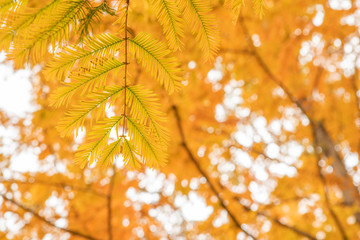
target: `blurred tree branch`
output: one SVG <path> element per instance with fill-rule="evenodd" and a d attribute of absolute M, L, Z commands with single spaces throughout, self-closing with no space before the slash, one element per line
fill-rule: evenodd
<path fill-rule="evenodd" d="M 328 188 L 324 174 L 322 173 L 322 169 L 319 163 L 321 159 L 321 157 L 319 153 L 317 151 L 316 146 L 318 145 L 317 138 L 318 137 L 314 136 L 315 142 L 314 141 L 315 149 L 315 153 L 317 160 L 316 164 L 317 166 L 319 177 L 323 185 L 324 189 L 324 195 L 326 207 L 327 207 L 329 212 L 335 223 L 341 235 L 343 240 L 347 240 L 348 238 L 344 228 L 341 223 L 339 218 L 333 209 L 332 210 L 331 204 L 329 198 L 329 193 Z M 315 131 L 314 134 L 315 136 Z"/>
<path fill-rule="evenodd" d="M 215 194 L 219 201 L 221 206 L 226 210 L 230 217 L 237 227 L 241 229 L 244 233 L 253 238 L 258 239 L 248 232 L 242 227 L 240 222 L 236 219 L 234 215 L 225 203 L 224 199 L 221 197 L 220 193 L 213 184 L 209 176 L 201 166 L 195 157 L 192 153 L 186 141 L 184 132 L 181 121 L 180 115 L 178 109 L 176 105 L 172 105 L 180 134 L 181 138 L 181 144 L 187 153 L 189 157 L 189 159 L 193 162 L 197 169 L 203 177 L 205 177 L 207 184 L 213 193 Z M 240 203 L 239 199 L 237 197 L 233 197 L 243 206 L 245 210 L 254 212 L 257 216 L 263 216 L 268 218 L 277 224 L 290 230 L 300 235 L 308 238 L 314 240 L 316 240 L 316 238 L 307 233 L 292 226 L 289 226 L 285 224 L 280 222 L 278 219 L 271 217 L 266 214 L 262 212 L 253 211 L 249 208 Z"/>
<path fill-rule="evenodd" d="M 112 230 L 112 196 L 115 183 L 116 172 L 115 163 L 112 169 L 112 175 L 110 178 L 109 189 L 107 197 L 107 206 L 108 214 L 107 218 L 108 230 L 108 239 L 111 240 L 113 239 Z"/>
<path fill-rule="evenodd" d="M 172 108 L 174 112 L 177 123 L 178 128 L 181 138 L 181 144 L 187 153 L 191 161 L 193 162 L 197 169 L 201 174 L 201 175 L 205 177 L 207 185 L 208 185 L 211 190 L 216 196 L 219 201 L 220 205 L 224 208 L 229 215 L 231 219 L 238 228 L 242 230 L 245 234 L 252 238 L 256 240 L 257 239 L 254 235 L 250 233 L 245 229 L 243 228 L 242 223 L 237 220 L 235 216 L 225 203 L 223 199 L 218 191 L 212 183 L 210 178 L 205 171 L 200 165 L 192 153 L 186 141 L 183 128 L 182 125 L 180 115 L 178 111 L 178 109 L 176 105 L 172 105 Z"/>
<path fill-rule="evenodd" d="M 335 148 L 335 144 L 336 145 L 329 135 L 322 123 L 314 120 L 306 110 L 302 103 L 294 96 L 288 88 L 284 85 L 282 81 L 275 76 L 270 69 L 263 59 L 257 51 L 251 40 L 250 35 L 245 23 L 244 19 L 240 16 L 239 21 L 249 47 L 253 53 L 253 56 L 256 60 L 261 68 L 269 78 L 271 80 L 278 86 L 283 90 L 288 97 L 301 111 L 308 119 L 312 128 L 315 133 L 314 136 L 318 138 L 317 142 L 319 142 L 317 146 L 322 148 L 325 154 L 328 158 L 332 158 L 334 161 L 333 163 L 336 176 L 341 180 L 341 187 L 343 194 L 344 198 L 344 202 L 349 205 L 354 204 L 356 198 L 359 194 L 358 190 L 354 187 L 351 178 L 346 170 L 343 160 Z"/>
<path fill-rule="evenodd" d="M 82 233 L 72 229 L 60 227 L 58 226 L 53 222 L 45 218 L 40 215 L 34 210 L 30 208 L 25 206 L 17 201 L 7 197 L 6 194 L 4 194 L 0 193 L 0 196 L 6 200 L 6 201 L 10 202 L 18 207 L 24 211 L 28 212 L 30 213 L 43 222 L 49 225 L 58 229 L 69 233 L 75 236 L 77 236 L 81 237 L 85 239 L 93 240 L 97 240 L 97 238 L 91 236 L 84 233 Z"/>
<path fill-rule="evenodd" d="M 106 198 L 108 196 L 107 195 L 96 190 L 95 190 L 89 186 L 85 188 L 83 187 L 76 186 L 70 185 L 66 183 L 62 183 L 60 182 L 56 183 L 54 182 L 37 180 L 33 182 L 25 181 L 10 179 L 1 179 L 0 177 L 0 182 L 2 183 L 6 183 L 13 184 L 11 183 L 20 184 L 36 184 L 45 185 L 57 188 L 61 188 L 63 189 L 68 188 L 72 190 L 87 193 L 92 194 L 102 198 Z"/>

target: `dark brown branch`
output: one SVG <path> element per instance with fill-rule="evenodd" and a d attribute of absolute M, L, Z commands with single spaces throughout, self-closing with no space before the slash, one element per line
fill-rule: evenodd
<path fill-rule="evenodd" d="M 317 240 L 316 237 L 313 236 L 308 233 L 301 230 L 293 226 L 290 226 L 281 222 L 279 219 L 272 217 L 265 213 L 260 211 L 254 211 L 250 208 L 240 203 L 240 199 L 236 197 L 233 198 L 242 205 L 246 211 L 250 211 L 254 213 L 258 216 L 262 216 L 267 218 L 274 222 L 276 224 L 282 227 L 292 231 L 299 235 L 306 237 L 312 240 Z"/>
<path fill-rule="evenodd" d="M 106 195 L 89 187 L 88 188 L 84 187 L 80 187 L 71 185 L 65 183 L 57 182 L 59 183 L 53 182 L 43 181 L 37 180 L 33 182 L 16 180 L 12 179 L 4 179 L 0 178 L 0 182 L 2 183 L 6 183 L 13 184 L 11 183 L 20 184 L 37 184 L 44 185 L 56 188 L 61 188 L 63 189 L 68 187 L 69 188 L 74 191 L 76 191 L 91 194 L 95 195 L 102 198 L 106 197 Z"/>
<path fill-rule="evenodd" d="M 184 133 L 183 128 L 181 123 L 181 119 L 176 105 L 172 105 L 177 123 L 178 128 L 181 138 L 181 144 L 187 153 L 189 157 L 189 159 L 193 162 L 197 169 L 200 173 L 206 180 L 207 184 L 211 190 L 216 196 L 220 203 L 220 204 L 226 211 L 236 226 L 237 227 L 242 230 L 245 234 L 252 238 L 256 240 L 257 238 L 250 233 L 245 229 L 242 227 L 241 223 L 237 220 L 235 216 L 225 203 L 223 199 L 220 194 L 211 181 L 209 176 L 201 166 L 192 153 L 189 147 L 186 142 Z"/>
<path fill-rule="evenodd" d="M 237 142 L 235 140 L 234 144 L 229 145 L 229 147 L 234 147 L 242 150 L 243 151 L 247 152 L 251 152 L 258 155 L 263 156 L 264 158 L 269 160 L 273 162 L 280 163 L 284 164 L 290 167 L 292 167 L 293 166 L 289 164 L 276 158 L 273 158 L 269 156 L 264 152 L 257 149 L 253 147 L 245 147 Z"/>
<path fill-rule="evenodd" d="M 274 207 L 276 207 L 280 205 L 290 203 L 296 201 L 300 201 L 304 199 L 309 199 L 309 197 L 303 196 L 297 196 L 289 198 L 280 200 L 276 200 L 270 203 L 263 206 L 262 209 L 264 210 L 268 210 Z"/>
<path fill-rule="evenodd" d="M 315 237 L 308 233 L 304 231 L 297 228 L 298 227 L 288 225 L 283 223 L 278 219 L 271 216 L 265 213 L 265 211 L 258 210 L 256 211 L 253 210 L 247 206 L 241 203 L 241 198 L 237 196 L 233 196 L 233 199 L 238 203 L 247 211 L 252 212 L 258 216 L 266 217 L 267 218 L 272 221 L 276 224 L 282 227 L 292 231 L 297 234 L 304 237 L 308 238 L 312 240 L 316 240 L 316 237 Z M 289 201 L 288 202 L 296 200 L 297 201 L 305 198 L 307 197 L 297 197 L 290 199 L 286 199 L 286 201 L 281 202 L 283 203 L 287 201 Z M 269 205 L 265 206 L 267 207 L 271 207 L 275 205 L 271 204 Z M 233 195 L 235 194 L 232 192 L 228 192 Z M 220 184 L 222 183 L 219 183 L 222 187 L 226 187 Z"/>
<path fill-rule="evenodd" d="M 356 98 L 355 105 L 356 103 L 357 118 L 360 119 L 360 98 L 358 97 L 358 93 L 359 89 L 357 85 L 358 75 L 359 74 L 358 71 L 357 67 L 355 67 L 355 71 L 353 76 L 351 79 L 351 83 L 354 96 L 355 100 Z M 359 154 L 360 152 L 360 129 L 357 125 L 358 131 L 358 143 L 357 150 Z"/>
<path fill-rule="evenodd" d="M 312 89 L 318 89 L 318 86 L 320 82 L 321 78 L 321 76 L 322 76 L 324 72 L 324 68 L 320 66 L 317 69 L 315 77 L 313 82 L 313 86 Z"/>
<path fill-rule="evenodd" d="M 203 168 L 201 166 L 192 153 L 189 147 L 186 142 L 180 116 L 176 105 L 172 105 L 177 123 L 182 142 L 181 143 L 188 155 L 191 161 L 193 162 L 197 169 L 206 180 L 209 187 L 218 199 L 222 207 L 226 210 L 230 217 L 237 227 L 241 229 L 244 233 L 253 238 L 256 239 L 253 235 L 249 233 L 242 227 L 240 222 L 236 218 L 235 216 L 227 206 L 224 202 L 223 198 L 221 197 L 219 192 L 210 180 L 210 178 Z M 282 223 L 277 219 L 267 215 L 265 213 L 253 211 L 257 216 L 263 216 L 268 218 L 277 224 L 283 227 L 293 231 L 298 234 L 302 236 L 306 237 L 312 240 L 316 240 L 316 238 L 305 232 L 296 228 L 296 227 L 286 225 L 286 224 Z M 252 210 L 242 204 L 241 204 L 246 211 Z M 239 200 L 235 196 L 234 199 Z"/>
<path fill-rule="evenodd" d="M 245 37 L 253 57 L 255 58 L 261 68 L 270 79 L 271 80 L 282 89 L 291 101 L 293 103 L 299 108 L 304 115 L 306 115 L 310 122 L 312 123 L 312 118 L 310 117 L 305 109 L 301 103 L 291 92 L 283 83 L 283 82 L 274 75 L 263 59 L 257 51 L 251 40 L 250 35 L 246 26 L 243 18 L 241 16 L 239 19 L 240 24 L 245 35 Z"/>
<path fill-rule="evenodd" d="M 321 159 L 321 157 L 319 153 L 317 152 L 316 147 L 317 146 L 319 145 L 318 140 L 317 136 L 316 138 L 316 134 L 314 131 L 313 135 L 314 135 L 315 154 L 317 159 L 316 163 L 319 177 L 323 185 L 324 189 L 324 195 L 326 207 L 327 207 L 329 212 L 335 223 L 335 224 L 341 235 L 343 240 L 347 240 L 348 238 L 345 231 L 344 227 L 342 225 L 340 220 L 333 209 L 332 209 L 329 198 L 328 188 L 324 174 L 323 175 L 321 167 L 319 163 Z"/>
<path fill-rule="evenodd" d="M 318 147 L 322 148 L 324 152 L 326 157 L 334 159 L 334 169 L 336 176 L 340 179 L 345 179 L 341 184 L 341 186 L 344 198 L 344 202 L 349 205 L 352 205 L 355 201 L 355 197 L 359 196 L 359 192 L 355 187 L 346 169 L 342 158 L 335 148 L 336 145 L 321 122 L 315 121 L 305 109 L 301 102 L 297 99 L 283 83 L 273 74 L 268 66 L 260 55 L 257 51 L 251 40 L 250 35 L 246 26 L 243 18 L 240 16 L 239 20 L 247 42 L 249 47 L 253 53 L 253 55 L 259 65 L 268 77 L 271 80 L 282 89 L 293 104 L 295 104 L 308 119 L 312 128 L 316 135 L 314 135 L 320 139 L 317 146 Z"/>
<path fill-rule="evenodd" d="M 10 202 L 18 207 L 23 210 L 32 214 L 37 218 L 47 224 L 51 226 L 61 230 L 69 233 L 75 236 L 77 236 L 81 237 L 85 239 L 93 240 L 97 240 L 97 238 L 91 236 L 77 231 L 75 230 L 70 229 L 56 226 L 53 222 L 41 216 L 34 210 L 28 207 L 27 207 L 20 203 L 10 198 L 9 198 L 4 194 L 0 193 L 0 196 L 6 200 L 6 201 Z"/>
<path fill-rule="evenodd" d="M 115 165 L 114 164 L 113 170 L 113 174 L 110 179 L 109 190 L 107 197 L 107 205 L 108 217 L 107 221 L 108 225 L 108 239 L 111 240 L 113 239 L 112 230 L 112 194 L 115 182 L 116 170 Z"/>
<path fill-rule="evenodd" d="M 335 148 L 335 144 L 329 135 L 329 134 L 321 122 L 312 127 L 314 140 L 316 147 L 320 147 L 327 158 L 333 159 L 332 166 L 333 166 L 335 175 L 337 176 L 340 182 L 339 184 L 341 188 L 343 194 L 344 204 L 349 206 L 354 204 L 358 195 L 358 191 L 355 186 L 354 186 L 350 175 L 349 175 L 341 156 Z"/>
<path fill-rule="evenodd" d="M 256 215 L 261 216 L 263 216 L 269 219 L 278 225 L 282 227 L 292 231 L 298 234 L 299 235 L 306 237 L 312 240 L 317 240 L 317 238 L 293 226 L 290 226 L 281 222 L 280 220 L 267 215 L 267 214 L 260 212 L 256 212 Z"/>
<path fill-rule="evenodd" d="M 230 53 L 250 55 L 253 55 L 253 52 L 248 50 L 249 49 L 236 49 L 224 48 L 220 48 L 219 51 L 219 53 Z"/>

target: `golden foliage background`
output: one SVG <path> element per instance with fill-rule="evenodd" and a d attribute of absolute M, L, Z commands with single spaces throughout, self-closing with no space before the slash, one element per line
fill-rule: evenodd
<path fill-rule="evenodd" d="M 19 133 L 14 150 L 10 153 L 4 150 L 9 140 L 1 136 L 0 212 L 3 219 L 0 223 L 1 239 L 276 239 L 360 239 L 359 179 L 360 125 L 358 62 L 359 44 L 358 1 L 270 0 L 238 1 L 162 0 L 140 1 L 86 1 L 82 0 L 26 1 L 0 0 L 0 46 L 7 54 L 7 61 L 16 69 L 39 66 L 41 70 L 32 81 L 34 102 L 39 108 L 28 118 L 16 119 L 5 111 L 0 112 L 1 130 L 15 128 Z M 18 153 L 30 148 L 36 149 L 40 167 L 36 172 L 15 172 L 11 165 Z M 81 143 L 76 136 L 81 127 L 86 130 L 86 136 Z M 189 206 L 199 201 L 195 208 L 189 218 Z"/>

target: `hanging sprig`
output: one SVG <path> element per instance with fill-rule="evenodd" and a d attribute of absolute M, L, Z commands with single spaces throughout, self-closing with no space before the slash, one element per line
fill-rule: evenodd
<path fill-rule="evenodd" d="M 245 0 L 225 0 L 225 6 L 229 8 L 232 12 L 233 16 L 233 21 L 235 25 L 237 20 L 240 14 L 241 9 L 245 6 Z M 252 0 L 252 3 L 254 10 L 259 17 L 261 18 L 264 14 L 264 10 L 266 7 L 266 1 L 264 0 Z"/>
<path fill-rule="evenodd" d="M 128 78 L 129 72 L 130 57 L 136 57 L 141 63 L 143 67 L 171 93 L 178 89 L 180 84 L 180 70 L 174 57 L 169 57 L 170 53 L 163 44 L 142 33 L 134 38 L 130 38 L 128 26 L 129 0 L 127 0 L 126 5 L 123 9 L 123 21 L 122 28 L 123 38 L 110 35 L 101 35 L 90 38 L 84 41 L 84 47 L 75 54 L 71 53 L 80 47 L 74 46 L 68 47 L 64 53 L 60 53 L 45 69 L 49 76 L 63 76 L 67 73 L 66 69 L 72 69 L 78 64 L 78 69 L 69 76 L 71 82 L 63 82 L 63 86 L 52 94 L 50 104 L 56 107 L 69 106 L 74 96 L 79 94 L 86 96 L 76 105 L 72 105 L 59 125 L 59 131 L 65 135 L 71 135 L 74 130 L 77 134 L 78 129 L 84 126 L 88 116 L 91 116 L 90 121 L 93 126 L 87 135 L 84 144 L 80 145 L 74 159 L 83 166 L 97 162 L 107 165 L 113 162 L 118 156 L 122 155 L 125 165 L 131 168 L 139 167 L 141 162 L 151 167 L 157 167 L 166 164 L 166 153 L 170 134 L 165 126 L 166 120 L 165 114 L 160 111 L 160 106 L 154 93 L 140 85 L 131 85 Z M 106 78 L 110 72 L 117 73 L 122 69 L 123 85 L 104 88 Z M 117 100 L 123 103 L 122 115 L 109 118 L 105 116 L 106 108 L 112 105 Z M 95 66 L 90 66 L 88 62 L 100 58 L 107 59 Z M 115 58 L 116 53 L 123 49 L 122 61 Z M 110 137 L 112 132 L 116 133 L 116 139 Z"/>
<path fill-rule="evenodd" d="M 81 128 L 86 127 L 87 133 L 84 143 L 80 145 L 75 155 L 75 161 L 83 165 L 96 163 L 110 164 L 121 155 L 126 166 L 133 168 L 139 167 L 141 163 L 151 167 L 163 166 L 167 160 L 167 148 L 169 144 L 170 136 L 166 126 L 166 115 L 162 113 L 156 94 L 139 84 L 132 85 L 129 64 L 140 64 L 170 95 L 181 88 L 182 73 L 178 59 L 171 55 L 173 51 L 182 49 L 186 22 L 196 37 L 205 59 L 213 59 L 217 52 L 219 43 L 219 32 L 209 2 L 197 0 L 150 0 L 153 11 L 163 29 L 167 44 L 158 40 L 148 33 L 141 32 L 135 35 L 129 26 L 130 0 L 121 0 L 115 10 L 110 8 L 106 1 L 95 3 L 88 0 L 54 0 L 41 9 L 28 8 L 22 1 L 0 0 L 0 17 L 2 23 L 0 34 L 1 48 L 9 51 L 9 57 L 14 60 L 16 67 L 21 67 L 26 63 L 37 64 L 51 54 L 55 55 L 45 65 L 43 72 L 47 80 L 58 80 L 61 85 L 50 95 L 49 106 L 57 108 L 62 107 L 67 109 L 57 128 L 63 136 L 76 136 Z M 104 14 L 117 15 L 120 28 L 119 34 L 104 33 L 93 35 L 92 27 L 98 23 Z M 112 117 L 107 117 L 108 108 L 114 105 L 119 105 L 123 108 Z M 108 77 L 124 78 L 121 85 L 109 85 Z M 65 47 L 75 34 L 75 43 Z"/>

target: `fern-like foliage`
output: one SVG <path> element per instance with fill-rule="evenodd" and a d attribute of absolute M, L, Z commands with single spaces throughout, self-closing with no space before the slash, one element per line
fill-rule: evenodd
<path fill-rule="evenodd" d="M 25 0 L 18 0 L 20 1 L 14 0 L 1 0 L 0 3 L 0 18 L 2 19 L 6 18 L 11 17 L 11 13 L 14 12 L 21 10 L 26 4 L 28 2 Z"/>
<path fill-rule="evenodd" d="M 183 12 L 185 20 L 191 28 L 192 33 L 196 36 L 196 40 L 199 44 L 204 54 L 204 58 L 212 60 L 216 54 L 219 48 L 220 39 L 218 26 L 214 15 L 210 13 L 211 9 L 210 5 L 208 1 L 198 0 L 177 0 Z"/>
<path fill-rule="evenodd" d="M 225 5 L 232 11 L 234 23 L 236 22 L 239 16 L 240 12 L 242 8 L 245 4 L 245 0 L 225 0 Z M 252 0 L 253 7 L 256 13 L 260 18 L 262 17 L 264 13 L 264 9 L 266 6 L 265 0 Z"/>
<path fill-rule="evenodd" d="M 160 105 L 157 101 L 156 95 L 151 91 L 146 89 L 140 85 L 135 85 L 127 88 L 128 98 L 128 102 L 133 106 L 130 110 L 130 114 L 133 118 L 138 119 L 139 123 L 143 125 L 149 126 L 150 131 L 155 135 L 157 141 L 161 143 L 166 145 L 169 140 L 169 134 L 167 130 L 164 126 L 165 121 L 166 123 L 166 118 L 165 114 L 160 111 Z"/>
<path fill-rule="evenodd" d="M 123 138 L 123 153 L 124 161 L 125 165 L 131 168 L 132 169 L 140 167 L 139 154 L 137 151 L 136 145 L 135 147 L 134 144 L 127 139 L 125 138 Z"/>
<path fill-rule="evenodd" d="M 13 8 L 17 6 L 17 2 L 14 0 L 3 0 L 1 1 L 0 2 L 0 12 L 2 15 L 7 12 Z"/>
<path fill-rule="evenodd" d="M 201 0 L 150 0 L 150 3 L 155 13 L 155 14 L 163 28 L 168 44 L 172 50 L 180 50 L 183 44 L 181 39 L 184 35 L 183 25 L 184 27 L 184 19 L 191 31 L 195 36 L 198 43 L 204 54 L 205 59 L 213 60 L 219 48 L 220 39 L 218 26 L 214 15 L 210 13 L 211 9 L 209 2 Z"/>
<path fill-rule="evenodd" d="M 55 0 L 50 3 L 44 7 L 40 9 L 27 8 L 23 11 L 15 11 L 9 18 L 3 19 L 2 24 L 0 28 L 0 44 L 1 48 L 5 50 L 9 49 L 10 45 L 14 38 L 16 38 L 19 36 L 25 36 L 29 30 L 27 27 L 31 24 L 40 24 L 40 20 L 46 15 L 50 13 L 56 9 L 58 5 L 61 1 L 59 0 Z"/>
<path fill-rule="evenodd" d="M 87 69 L 90 67 L 94 67 L 101 66 L 108 57 L 113 57 L 120 48 L 124 40 L 114 35 L 108 33 L 104 33 L 92 37 L 88 37 L 84 42 L 84 47 L 80 47 L 76 45 L 69 46 L 64 49 L 59 55 L 50 61 L 45 68 L 45 73 L 49 79 L 63 78 L 69 74 L 73 68 L 76 63 L 80 63 L 78 64 L 85 69 Z"/>
<path fill-rule="evenodd" d="M 85 141 L 86 143 L 80 146 L 75 156 L 75 160 L 83 165 L 89 163 L 99 162 L 103 164 L 109 164 L 122 152 L 125 164 L 131 168 L 138 167 L 140 162 L 152 167 L 162 166 L 166 161 L 166 150 L 169 139 L 169 134 L 164 124 L 166 120 L 165 114 L 162 113 L 155 94 L 140 85 L 132 86 L 127 85 L 107 87 L 104 91 L 105 81 L 110 71 L 114 73 L 122 69 L 126 71 L 126 63 L 116 59 L 117 52 L 126 45 L 125 40 L 129 44 L 129 48 L 124 50 L 138 59 L 147 71 L 167 89 L 170 93 L 179 88 L 180 82 L 179 69 L 175 58 L 169 56 L 171 52 L 166 49 L 165 45 L 145 34 L 140 34 L 133 39 L 124 40 L 118 37 L 108 34 L 103 34 L 85 39 L 83 48 L 76 46 L 68 47 L 49 63 L 45 70 L 45 74 L 51 78 L 64 77 L 70 70 L 74 69 L 67 80 L 63 82 L 63 86 L 57 89 L 50 98 L 50 104 L 55 107 L 68 106 L 73 96 L 86 95 L 78 104 L 71 107 L 60 121 L 58 129 L 65 136 L 70 136 L 80 128 L 84 126 L 89 116 L 90 123 L 94 126 L 90 131 Z M 105 108 L 112 105 L 117 100 L 123 103 L 124 113 L 121 117 L 105 118 Z M 123 132 L 114 142 L 108 144 L 111 129 L 118 129 L 120 125 Z M 104 60 L 95 64 L 88 63 L 100 58 Z M 122 75 L 127 76 L 126 72 Z"/>
<path fill-rule="evenodd" d="M 264 13 L 264 9 L 266 5 L 265 4 L 265 0 L 253 0 L 253 3 L 255 11 L 260 17 L 262 17 Z"/>
<path fill-rule="evenodd" d="M 111 163 L 121 154 L 122 154 L 124 163 L 129 169 L 135 169 L 141 166 L 141 161 L 140 163 L 139 155 L 136 151 L 136 146 L 130 141 L 125 137 L 122 136 L 117 140 L 106 146 L 100 156 L 99 161 L 100 162 L 107 165 Z"/>
<path fill-rule="evenodd" d="M 244 0 L 225 0 L 225 5 L 230 9 L 231 9 L 233 16 L 233 21 L 235 24 L 239 16 L 241 10 L 244 4 Z"/>
<path fill-rule="evenodd" d="M 141 33 L 133 39 L 129 39 L 129 52 L 137 58 L 142 64 L 145 69 L 150 72 L 153 77 L 158 80 L 160 84 L 164 86 L 167 91 L 171 94 L 180 87 L 180 83 L 181 79 L 180 74 L 181 72 L 178 66 L 178 62 L 176 58 L 167 56 L 171 53 L 170 52 L 165 45 L 158 41 L 153 39 L 149 34 Z"/>
<path fill-rule="evenodd" d="M 58 45 L 60 45 L 69 38 L 72 28 L 76 28 L 76 25 L 79 20 L 85 17 L 84 9 L 88 3 L 86 0 L 74 0 L 72 1 L 62 1 L 57 7 L 54 15 L 54 11 L 44 14 L 39 20 L 42 24 L 32 24 L 28 27 L 32 31 L 26 31 L 26 35 L 21 35 L 16 38 L 14 42 L 14 46 L 10 52 L 9 57 L 14 60 L 16 66 L 21 66 L 25 62 L 37 63 L 46 53 L 48 50 L 48 44 L 52 44 L 53 50 Z"/>
<path fill-rule="evenodd" d="M 125 0 L 112 9 L 105 0 L 100 3 L 89 0 L 54 0 L 39 9 L 27 7 L 25 0 L 0 0 L 0 48 L 9 52 L 8 57 L 14 60 L 16 67 L 21 67 L 25 63 L 38 64 L 50 55 L 54 55 L 47 63 L 43 71 L 46 79 L 59 81 L 62 85 L 50 95 L 49 106 L 67 108 L 65 115 L 60 121 L 57 128 L 63 137 L 77 135 L 79 130 L 85 127 L 87 134 L 84 143 L 80 145 L 75 155 L 75 161 L 83 165 L 97 163 L 107 165 L 112 163 L 121 155 L 126 166 L 132 169 L 139 167 L 141 163 L 151 167 L 163 166 L 167 161 L 167 149 L 170 138 L 166 125 L 166 116 L 162 111 L 155 93 L 145 88 L 140 84 L 132 85 L 129 79 L 129 64 L 137 64 L 129 58 L 136 58 L 143 68 L 170 94 L 181 88 L 182 73 L 178 60 L 172 56 L 171 51 L 182 49 L 185 23 L 189 25 L 206 59 L 213 59 L 218 49 L 219 41 L 219 31 L 209 3 L 201 0 L 149 0 L 154 13 L 163 29 L 167 44 L 156 39 L 149 34 L 143 32 L 134 37 L 129 27 L 128 16 L 131 12 L 129 0 Z M 117 34 L 105 33 L 93 35 L 93 26 L 100 23 L 104 14 L 114 15 L 118 15 L 119 30 Z M 107 107 L 116 105 L 115 117 L 107 117 Z M 114 81 L 106 81 L 110 77 L 115 77 Z M 109 85 L 110 82 L 115 82 L 120 85 Z"/>
<path fill-rule="evenodd" d="M 82 163 L 80 164 L 86 164 L 88 161 L 90 165 L 95 161 L 97 161 L 104 150 L 107 147 L 111 131 L 115 128 L 118 133 L 118 127 L 123 117 L 124 116 L 119 117 L 115 117 L 101 121 L 97 124 L 87 136 L 86 143 L 80 146 L 75 156 L 75 161 Z M 104 159 L 103 162 L 107 162 Z M 114 160 L 112 158 L 110 161 Z"/>
<path fill-rule="evenodd" d="M 74 130 L 76 131 L 76 135 L 79 128 L 83 126 L 86 118 L 91 112 L 91 122 L 98 120 L 104 116 L 105 108 L 107 103 L 113 98 L 112 103 L 120 94 L 122 90 L 123 92 L 123 87 L 117 86 L 112 86 L 114 87 L 109 87 L 106 91 L 102 92 L 95 92 L 90 94 L 83 100 L 79 104 L 74 106 L 69 109 L 64 118 L 60 120 L 59 124 L 58 129 L 63 136 L 69 136 L 73 134 Z"/>
<path fill-rule="evenodd" d="M 58 88 L 50 97 L 50 105 L 56 107 L 64 106 L 68 106 L 74 94 L 78 93 L 84 96 L 84 94 L 100 88 L 100 87 L 105 85 L 105 81 L 109 72 L 115 70 L 119 70 L 124 64 L 124 63 L 114 59 L 103 62 L 99 67 L 88 71 L 83 68 L 85 73 L 81 72 L 77 72 L 72 74 L 70 83 L 63 82 L 63 86 Z"/>
<path fill-rule="evenodd" d="M 115 159 L 121 154 L 125 155 L 123 148 L 123 144 L 125 137 L 121 136 L 121 137 L 114 142 L 113 142 L 108 145 L 106 145 L 101 154 L 99 160 L 99 162 L 106 166 L 114 162 Z M 134 151 L 132 147 L 130 150 L 131 154 Z M 125 158 L 124 156 L 124 160 L 125 162 Z"/>
<path fill-rule="evenodd" d="M 124 155 L 124 161 L 132 168 L 137 166 L 140 161 L 151 167 L 157 167 L 166 163 L 166 149 L 169 139 L 169 135 L 167 130 L 163 124 L 166 120 L 165 115 L 159 110 L 159 106 L 156 102 L 155 94 L 139 85 L 131 86 L 126 88 L 114 87 L 103 93 L 91 93 L 91 100 L 82 101 L 79 105 L 69 110 L 65 117 L 60 123 L 59 130 L 66 135 L 70 135 L 84 125 L 87 116 L 90 114 L 93 119 L 89 121 L 96 122 L 86 139 L 86 143 L 80 146 L 75 156 L 76 161 L 83 164 L 96 162 L 100 162 L 106 164 L 113 161 L 120 145 L 126 147 L 137 146 L 132 148 L 133 154 L 128 148 L 126 155 Z M 121 124 L 123 116 L 108 119 L 103 117 L 106 104 L 112 97 L 111 105 L 117 99 L 121 99 L 125 94 L 126 90 L 127 104 L 132 106 L 127 116 L 125 116 L 126 124 Z M 125 135 L 118 137 L 117 142 L 107 145 L 111 130 L 115 129 L 118 136 L 120 124 L 123 129 L 126 125 L 129 131 L 129 136 L 131 141 L 125 139 Z M 101 118 L 105 120 L 96 121 Z"/>
<path fill-rule="evenodd" d="M 180 11 L 175 1 L 173 0 L 150 0 L 151 5 L 159 21 L 162 26 L 168 42 L 171 49 L 177 50 L 182 48 L 183 44 L 181 40 L 184 36 L 184 30 L 183 21 L 180 17 Z"/>
<path fill-rule="evenodd" d="M 92 30 L 92 26 L 96 24 L 100 23 L 101 18 L 101 14 L 106 13 L 107 13 L 113 16 L 115 15 L 115 13 L 114 9 L 110 8 L 107 2 L 103 1 L 99 6 L 93 7 L 89 6 L 85 18 L 81 19 L 79 32 L 80 36 L 80 39 L 82 39 L 90 33 L 90 30 Z"/>
<path fill-rule="evenodd" d="M 129 132 L 130 139 L 132 139 L 134 145 L 137 146 L 139 153 L 141 157 L 141 161 L 145 164 L 150 167 L 157 167 L 165 165 L 167 161 L 167 154 L 163 147 L 164 146 L 159 145 L 155 140 L 154 142 L 153 136 L 146 126 L 142 124 L 136 119 L 126 116 L 126 121 Z"/>

